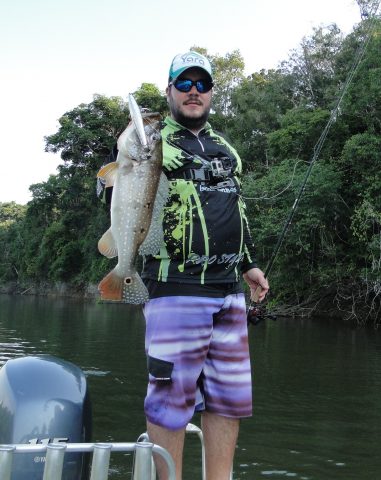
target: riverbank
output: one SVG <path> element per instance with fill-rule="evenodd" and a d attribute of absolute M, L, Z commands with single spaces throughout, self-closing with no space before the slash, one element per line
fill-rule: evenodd
<path fill-rule="evenodd" d="M 277 305 L 274 307 L 268 307 L 268 313 L 273 314 L 278 317 L 307 318 L 322 317 L 331 320 L 343 321 L 355 324 L 364 322 L 349 317 L 350 308 L 341 308 L 339 309 L 332 294 L 326 293 L 326 295 L 316 296 L 311 297 L 300 304 L 295 304 L 291 305 L 287 304 Z M 43 282 L 38 284 L 27 283 L 9 282 L 5 284 L 0 284 L 0 294 L 17 295 L 26 295 L 37 296 L 71 298 L 90 300 L 99 300 L 99 292 L 96 284 L 80 285 L 73 285 L 62 282 L 48 283 L 50 282 Z"/>
<path fill-rule="evenodd" d="M 13 282 L 9 282 L 5 284 L 0 284 L 0 294 L 21 295 L 26 295 L 47 296 L 52 297 L 56 296 L 61 297 L 70 297 L 88 299 L 97 299 L 99 296 L 98 290 L 96 284 L 89 284 L 85 286 L 71 285 L 67 283 L 61 282 L 50 283 L 46 282 L 35 284 Z"/>

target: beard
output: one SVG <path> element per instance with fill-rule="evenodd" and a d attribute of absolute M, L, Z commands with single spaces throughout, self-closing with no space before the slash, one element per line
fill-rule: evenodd
<path fill-rule="evenodd" d="M 183 126 L 191 130 L 201 129 L 205 124 L 209 116 L 210 111 L 210 107 L 205 109 L 199 116 L 195 117 L 189 116 L 185 114 L 176 106 L 171 98 L 169 98 L 169 103 L 170 109 L 172 116 L 175 120 L 177 122 Z"/>

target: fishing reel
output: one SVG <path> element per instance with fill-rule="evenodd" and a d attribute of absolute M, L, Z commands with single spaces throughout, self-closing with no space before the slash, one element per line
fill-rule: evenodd
<path fill-rule="evenodd" d="M 269 319 L 274 321 L 278 320 L 277 319 L 276 315 L 267 312 L 266 305 L 253 302 L 249 304 L 247 315 L 247 321 L 248 325 L 252 324 L 254 326 L 263 321 Z"/>

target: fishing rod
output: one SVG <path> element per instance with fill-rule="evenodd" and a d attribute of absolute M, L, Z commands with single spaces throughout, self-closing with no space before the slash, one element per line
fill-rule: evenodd
<path fill-rule="evenodd" d="M 271 256 L 264 272 L 264 276 L 267 278 L 272 268 L 287 233 L 290 227 L 296 211 L 303 195 L 314 165 L 317 161 L 332 125 L 336 120 L 342 100 L 344 98 L 368 46 L 373 32 L 375 28 L 375 16 L 378 10 L 381 0 L 373 5 L 373 9 L 369 16 L 374 20 L 370 22 L 363 41 L 360 45 L 356 53 L 354 61 L 334 107 L 331 111 L 331 113 L 327 123 L 313 149 L 313 154 L 309 162 L 309 165 L 299 190 L 279 236 Z M 247 313 L 247 322 L 255 325 L 260 322 L 268 318 L 275 320 L 275 316 L 267 313 L 266 308 L 258 303 L 259 295 L 261 291 L 261 287 L 259 285 L 251 297 Z"/>

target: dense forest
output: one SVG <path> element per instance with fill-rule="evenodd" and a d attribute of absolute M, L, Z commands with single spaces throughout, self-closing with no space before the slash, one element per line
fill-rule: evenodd
<path fill-rule="evenodd" d="M 215 71 L 214 104 L 210 122 L 232 142 L 244 160 L 243 194 L 246 199 L 253 236 L 257 245 L 260 264 L 264 270 L 298 192 L 319 140 L 341 95 L 342 99 L 331 124 L 297 210 L 270 274 L 271 289 L 269 308 L 297 313 L 331 312 L 345 319 L 354 319 L 362 323 L 379 323 L 381 313 L 381 20 L 366 14 L 350 35 L 344 37 L 336 25 L 316 28 L 276 69 L 259 71 L 246 76 L 244 60 L 238 50 L 222 55 L 211 55 L 205 48 L 193 47 L 211 58 Z M 96 196 L 96 173 L 106 159 L 129 120 L 128 104 L 123 98 L 94 95 L 92 103 L 81 104 L 61 116 L 59 131 L 45 138 L 47 151 L 60 153 L 63 162 L 47 181 L 31 186 L 32 200 L 24 206 L 13 203 L 0 203 L 0 248 L 3 253 L 0 265 L 0 285 L 12 285 L 19 293 L 31 285 L 64 283 L 79 291 L 99 282 L 112 263 L 97 252 L 97 241 L 109 225 L 109 209 Z M 134 96 L 140 106 L 166 115 L 167 105 L 164 94 L 153 84 L 143 83 Z M 362 54 L 361 60 L 355 69 L 354 62 Z"/>

